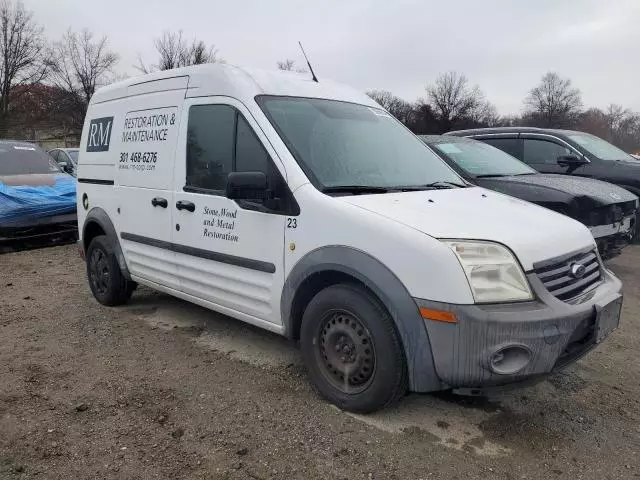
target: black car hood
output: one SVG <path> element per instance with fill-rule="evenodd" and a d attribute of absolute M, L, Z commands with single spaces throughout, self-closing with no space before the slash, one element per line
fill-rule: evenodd
<path fill-rule="evenodd" d="M 592 208 L 626 202 L 634 201 L 638 198 L 628 191 L 616 185 L 590 178 L 550 174 L 530 174 L 513 176 L 480 178 L 475 181 L 478 185 L 536 203 L 544 203 L 548 201 L 556 203 L 571 203 L 577 201 L 584 207 Z"/>
<path fill-rule="evenodd" d="M 628 159 L 622 159 L 611 163 L 615 164 L 620 165 L 627 167 L 640 167 L 640 160 Z"/>

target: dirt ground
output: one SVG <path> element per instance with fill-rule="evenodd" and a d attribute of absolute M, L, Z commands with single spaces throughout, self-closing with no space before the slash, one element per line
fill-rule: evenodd
<path fill-rule="evenodd" d="M 621 329 L 585 359 L 540 384 L 496 399 L 466 399 L 447 394 L 407 396 L 397 408 L 368 416 L 347 415 L 319 398 L 309 386 L 296 348 L 283 339 L 178 300 L 140 287 L 127 307 L 103 308 L 92 297 L 85 280 L 84 267 L 72 246 L 0 255 L 0 478 L 94 479 L 461 479 L 640 479 L 640 246 L 632 246 L 609 265 L 625 282 L 625 301 Z"/>

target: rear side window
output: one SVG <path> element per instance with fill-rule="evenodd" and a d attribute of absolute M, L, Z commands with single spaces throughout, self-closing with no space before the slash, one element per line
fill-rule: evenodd
<path fill-rule="evenodd" d="M 187 171 L 186 186 L 215 191 L 225 191 L 228 174 L 234 171 L 249 172 L 247 171 L 270 173 L 270 157 L 250 126 L 241 114 L 229 105 L 200 105 L 190 107 L 187 140 Z"/>
<path fill-rule="evenodd" d="M 550 141 L 538 139 L 524 139 L 524 157 L 523 159 L 525 163 L 532 164 L 557 164 L 558 157 L 570 154 L 571 150 L 565 146 Z"/>
<path fill-rule="evenodd" d="M 521 156 L 518 145 L 518 138 L 485 138 L 480 140 L 484 141 L 483 142 L 495 147 L 519 159 Z"/>

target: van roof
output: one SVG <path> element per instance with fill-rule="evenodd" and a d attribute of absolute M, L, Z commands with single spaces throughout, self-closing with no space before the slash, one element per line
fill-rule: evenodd
<path fill-rule="evenodd" d="M 321 78 L 319 82 L 314 82 L 309 74 L 304 73 L 250 69 L 223 63 L 225 64 L 206 64 L 156 72 L 127 79 L 99 89 L 92 98 L 90 103 L 94 104 L 141 94 L 187 87 L 186 97 L 227 96 L 246 102 L 258 95 L 288 96 L 331 99 L 380 107 L 365 94 L 345 85 Z"/>

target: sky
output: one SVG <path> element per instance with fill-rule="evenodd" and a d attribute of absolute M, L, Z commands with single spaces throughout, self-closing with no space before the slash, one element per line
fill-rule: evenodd
<path fill-rule="evenodd" d="M 138 74 L 133 67 L 140 55 L 148 64 L 157 61 L 152 41 L 165 30 L 182 31 L 187 38 L 197 38 L 216 46 L 220 57 L 231 64 L 275 70 L 277 61 L 290 58 L 302 67 L 304 62 L 297 43 L 301 39 L 318 77 L 343 82 L 364 91 L 375 89 L 388 90 L 410 102 L 425 96 L 425 85 L 433 82 L 440 72 L 455 71 L 464 73 L 472 84 L 477 84 L 501 114 L 518 114 L 522 109 L 523 99 L 544 73 L 552 70 L 569 79 L 581 90 L 585 106 L 605 107 L 615 102 L 640 113 L 640 0 L 357 0 L 99 0 L 22 0 L 51 39 L 59 38 L 69 27 L 75 30 L 87 28 L 99 36 L 107 36 L 112 49 L 120 55 L 118 70 L 129 75 Z"/>

